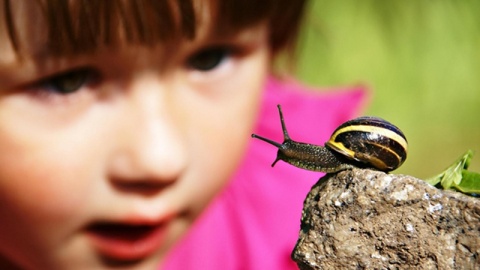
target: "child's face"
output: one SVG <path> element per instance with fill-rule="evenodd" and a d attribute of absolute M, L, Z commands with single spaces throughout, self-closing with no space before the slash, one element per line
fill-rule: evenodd
<path fill-rule="evenodd" d="M 0 30 L 0 267 L 8 261 L 27 269 L 70 269 L 127 268 L 150 269 L 160 262 L 167 251 L 189 227 L 200 212 L 231 176 L 241 157 L 253 123 L 261 88 L 270 64 L 270 54 L 267 43 L 267 28 L 260 25 L 228 37 L 211 37 L 204 26 L 194 41 L 187 41 L 168 51 L 161 47 L 151 48 L 128 45 L 101 49 L 91 54 L 65 58 L 54 58 L 38 37 L 44 30 L 34 19 L 25 21 L 19 39 L 28 48 L 20 53 L 21 61 L 16 57 L 4 30 Z M 28 14 L 19 14 L 19 18 L 27 18 Z"/>

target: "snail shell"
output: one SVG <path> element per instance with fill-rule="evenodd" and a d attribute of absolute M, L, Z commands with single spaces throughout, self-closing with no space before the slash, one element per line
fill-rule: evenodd
<path fill-rule="evenodd" d="M 339 126 L 333 133 L 330 139 L 326 142 L 325 146 L 343 155 L 348 158 L 371 166 L 382 171 L 391 171 L 401 166 L 407 158 L 407 139 L 401 130 L 391 123 L 381 118 L 375 117 L 364 116 L 346 122 Z"/>

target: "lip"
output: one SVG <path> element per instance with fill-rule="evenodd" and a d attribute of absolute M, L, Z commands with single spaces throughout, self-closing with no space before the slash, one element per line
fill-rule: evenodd
<path fill-rule="evenodd" d="M 98 253 L 107 258 L 122 261 L 127 261 L 140 260 L 149 256 L 159 249 L 163 242 L 166 235 L 167 227 L 167 222 L 163 222 L 155 223 L 134 221 L 136 222 L 95 222 L 88 226 L 86 230 L 88 238 Z"/>

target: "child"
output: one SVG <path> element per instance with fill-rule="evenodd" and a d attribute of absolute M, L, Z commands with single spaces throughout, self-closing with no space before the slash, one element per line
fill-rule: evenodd
<path fill-rule="evenodd" d="M 298 233 L 302 202 L 309 188 L 321 176 L 280 164 L 271 170 L 269 166 L 275 155 L 275 148 L 250 140 L 253 132 L 282 141 L 276 103 L 282 104 L 286 123 L 293 139 L 322 143 L 339 123 L 351 117 L 357 111 L 363 90 L 323 94 L 303 93 L 300 85 L 279 80 L 270 75 L 274 58 L 293 44 L 304 3 L 298 0 L 250 1 L 245 0 L 139 1 L 62 1 L 0 0 L 0 269 L 297 269 L 289 257 Z"/>

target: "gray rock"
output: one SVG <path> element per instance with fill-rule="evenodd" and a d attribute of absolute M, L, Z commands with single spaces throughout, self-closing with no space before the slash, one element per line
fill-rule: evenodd
<path fill-rule="evenodd" d="M 370 170 L 354 169 L 340 172 L 336 174 L 328 174 L 313 186 L 304 203 L 302 214 L 300 235 L 292 256 L 301 269 L 480 269 L 480 199 L 468 196 L 457 192 L 440 190 L 412 176 L 388 174 Z"/>

